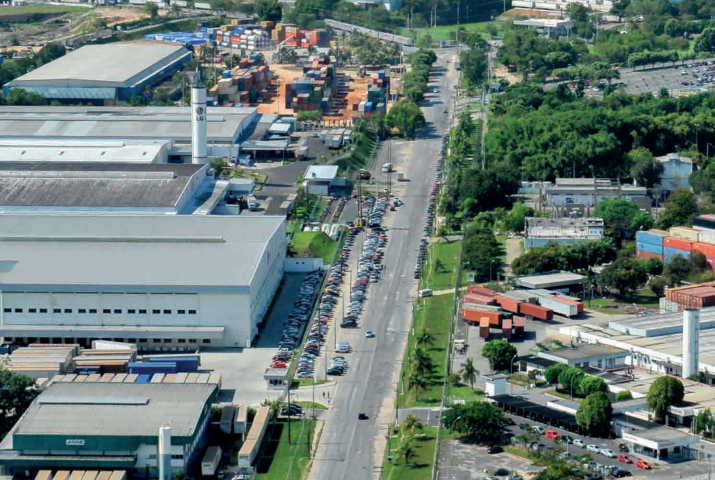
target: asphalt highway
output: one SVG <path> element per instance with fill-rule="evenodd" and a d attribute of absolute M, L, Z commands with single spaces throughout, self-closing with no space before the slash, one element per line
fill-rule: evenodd
<path fill-rule="evenodd" d="M 385 268 L 378 284 L 371 285 L 358 330 L 340 332 L 340 340 L 348 340 L 354 351 L 349 356 L 350 367 L 345 376 L 339 378 L 331 408 L 324 417 L 326 421 L 310 472 L 311 479 L 379 478 L 388 423 L 395 420 L 394 404 L 398 377 L 412 313 L 412 300 L 417 294 L 417 284 L 412 278 L 427 208 L 442 136 L 448 124 L 443 108 L 451 106 L 451 97 L 459 76 L 454 67 L 455 49 L 438 52 L 438 60 L 433 69 L 430 90 L 422 106 L 427 122 L 425 129 L 415 141 L 392 140 L 391 148 L 387 142 L 383 144 L 371 168 L 372 176 L 380 176 L 380 165 L 391 161 L 397 171 L 405 172 L 406 182 L 393 182 L 392 192 L 405 202 L 396 212 L 389 212 L 385 219 L 389 239 L 385 257 Z M 364 338 L 368 329 L 375 333 L 375 338 Z M 366 413 L 368 420 L 358 420 L 358 413 Z M 356 246 L 363 242 L 361 234 L 356 241 Z"/>

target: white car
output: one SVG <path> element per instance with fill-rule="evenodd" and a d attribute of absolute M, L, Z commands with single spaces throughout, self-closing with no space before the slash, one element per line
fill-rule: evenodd
<path fill-rule="evenodd" d="M 573 444 L 580 447 L 581 448 L 585 448 L 586 446 L 586 445 L 584 441 L 580 439 L 575 439 L 577 440 L 574 440 Z"/>
<path fill-rule="evenodd" d="M 600 453 L 601 449 L 601 448 L 599 445 L 591 444 L 587 446 L 587 450 L 594 453 Z"/>
<path fill-rule="evenodd" d="M 532 430 L 540 434 L 541 435 L 545 434 L 545 430 L 543 427 L 537 426 L 532 426 Z"/>
<path fill-rule="evenodd" d="M 616 455 L 612 450 L 604 448 L 600 450 L 600 454 L 606 457 L 610 458 L 614 458 L 617 456 Z"/>

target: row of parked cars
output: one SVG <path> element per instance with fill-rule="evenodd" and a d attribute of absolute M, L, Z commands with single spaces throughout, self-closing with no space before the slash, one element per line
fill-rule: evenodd
<path fill-rule="evenodd" d="M 316 271 L 308 274 L 301 285 L 299 294 L 297 299 L 283 326 L 282 334 L 278 349 L 272 358 L 270 368 L 281 369 L 288 368 L 296 346 L 299 342 L 303 324 L 307 321 L 311 314 L 315 292 L 322 278 L 322 272 Z"/>
<path fill-rule="evenodd" d="M 328 331 L 328 324 L 332 317 L 341 295 L 341 287 L 349 258 L 349 249 L 343 249 L 337 262 L 331 266 L 325 286 L 321 294 L 318 314 L 313 320 L 309 334 L 298 362 L 296 373 L 296 378 L 315 378 L 315 363 L 321 353 L 321 349 Z"/>
<path fill-rule="evenodd" d="M 442 179 L 444 164 L 444 156 L 449 137 L 446 132 L 442 138 L 442 143 L 436 169 L 435 178 L 431 189 L 427 212 L 427 218 L 423 232 L 423 237 L 421 241 L 413 277 L 414 279 L 418 280 L 422 277 L 424 261 L 426 256 L 428 244 L 427 238 L 430 236 L 433 229 L 435 214 L 439 185 Z"/>

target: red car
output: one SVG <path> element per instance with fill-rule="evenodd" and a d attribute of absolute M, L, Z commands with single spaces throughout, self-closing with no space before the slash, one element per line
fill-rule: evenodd
<path fill-rule="evenodd" d="M 618 456 L 618 460 L 625 463 L 629 464 L 633 463 L 633 462 L 628 455 L 622 454 Z"/>
<path fill-rule="evenodd" d="M 556 439 L 560 438 L 560 434 L 555 431 L 551 430 L 547 430 L 545 434 L 547 438 Z"/>
<path fill-rule="evenodd" d="M 639 459 L 635 462 L 636 467 L 648 470 L 651 469 L 651 465 L 647 462 L 645 460 Z"/>

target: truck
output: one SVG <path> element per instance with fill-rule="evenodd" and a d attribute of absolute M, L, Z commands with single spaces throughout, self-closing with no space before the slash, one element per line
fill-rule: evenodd
<path fill-rule="evenodd" d="M 252 195 L 247 197 L 247 203 L 249 211 L 255 211 L 258 209 L 258 205 L 259 205 L 255 197 L 255 196 Z"/>
<path fill-rule="evenodd" d="M 386 163 L 382 165 L 382 173 L 388 173 L 392 171 L 392 164 L 390 163 Z"/>
<path fill-rule="evenodd" d="M 304 146 L 299 148 L 296 151 L 296 159 L 300 161 L 308 160 L 309 148 L 310 147 Z"/>
<path fill-rule="evenodd" d="M 218 467 L 222 455 L 222 451 L 220 446 L 209 446 L 201 462 L 201 474 L 205 477 L 214 476 Z"/>

